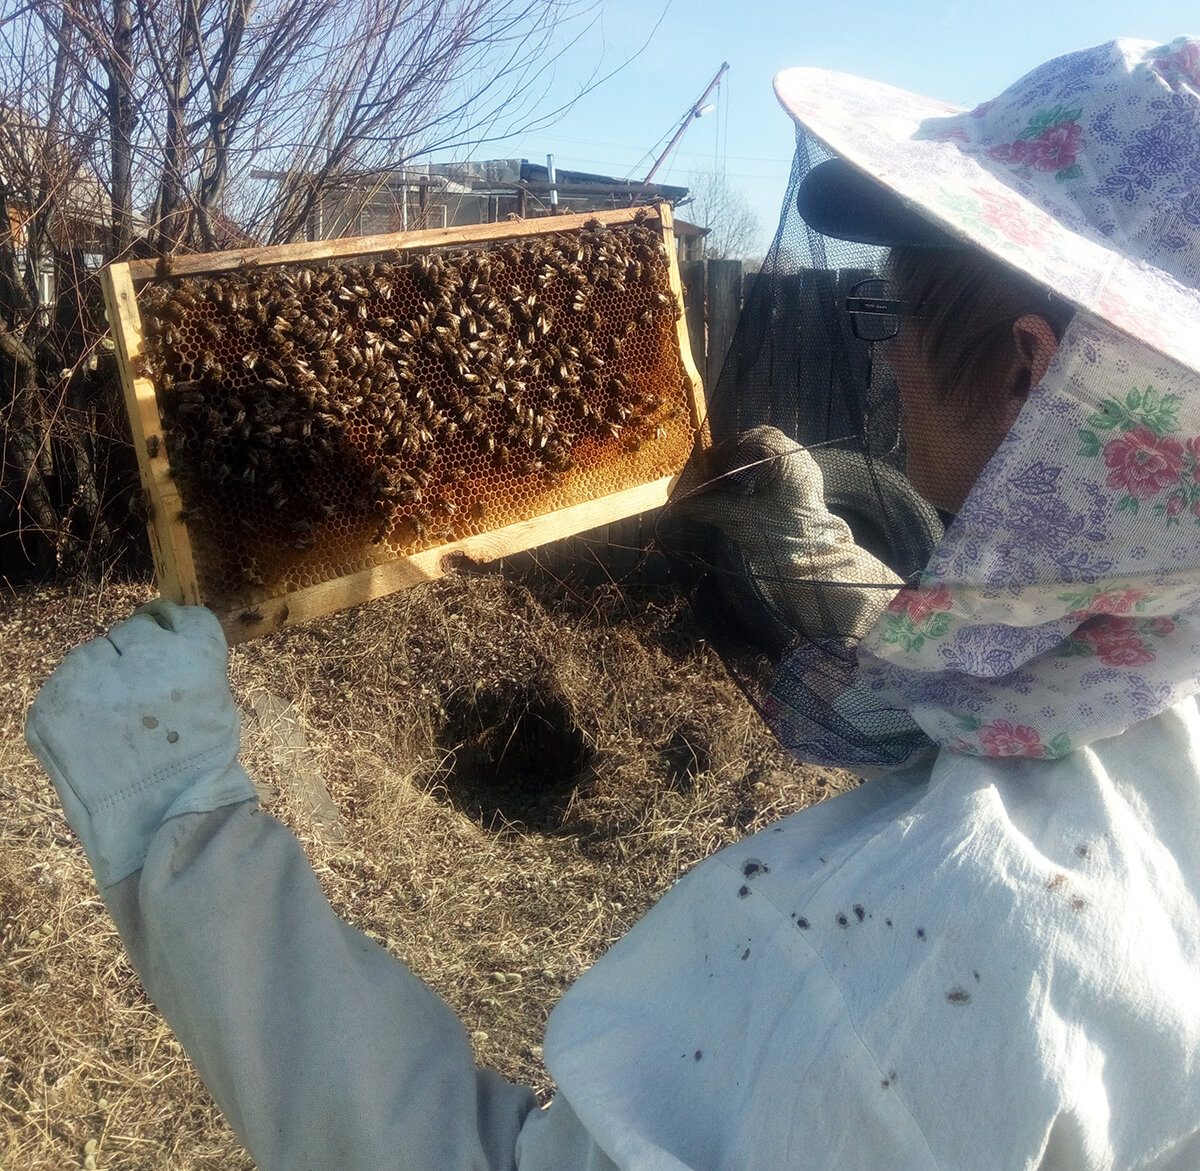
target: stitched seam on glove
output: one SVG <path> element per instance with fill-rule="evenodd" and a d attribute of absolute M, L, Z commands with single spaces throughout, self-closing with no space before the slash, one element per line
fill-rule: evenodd
<path fill-rule="evenodd" d="M 227 756 L 230 748 L 226 744 L 206 750 L 160 769 L 118 791 L 104 797 L 89 807 L 93 813 L 108 809 L 147 789 L 194 767 L 203 767 L 213 758 L 221 758 Z"/>

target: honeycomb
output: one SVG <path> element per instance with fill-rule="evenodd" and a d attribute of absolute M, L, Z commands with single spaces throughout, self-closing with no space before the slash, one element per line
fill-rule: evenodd
<path fill-rule="evenodd" d="M 145 373 L 155 385 L 171 477 L 176 481 L 202 596 L 218 604 L 245 606 L 669 475 L 681 467 L 694 441 L 692 387 L 679 347 L 678 304 L 662 230 L 644 219 L 609 225 L 593 218 L 574 231 L 309 265 L 292 264 L 152 281 L 138 293 Z"/>

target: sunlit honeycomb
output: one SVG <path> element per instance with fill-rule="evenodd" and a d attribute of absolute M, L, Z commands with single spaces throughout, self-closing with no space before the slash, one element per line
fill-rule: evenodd
<path fill-rule="evenodd" d="M 302 266 L 291 265 L 154 281 L 138 293 L 146 369 L 157 390 L 167 457 L 181 497 L 198 581 L 206 600 L 238 605 L 296 590 L 660 478 L 680 469 L 695 438 L 690 381 L 678 348 L 679 313 L 663 236 L 655 221 L 607 226 L 593 219 L 580 229 L 471 246 Z"/>

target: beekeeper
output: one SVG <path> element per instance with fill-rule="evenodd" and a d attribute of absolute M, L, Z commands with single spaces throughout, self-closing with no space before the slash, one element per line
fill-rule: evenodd
<path fill-rule="evenodd" d="M 991 102 L 967 112 L 852 77 L 798 68 L 775 80 L 784 107 L 841 162 L 814 182 L 842 192 L 832 203 L 809 189 L 816 226 L 889 244 L 897 220 L 914 216 L 950 239 L 948 254 L 981 252 L 1072 307 L 1065 327 L 1033 303 L 1008 321 L 981 371 L 1000 398 L 962 410 L 973 389 L 940 369 L 938 289 L 896 295 L 897 352 L 915 355 L 901 386 L 910 452 L 932 437 L 919 421 L 931 414 L 943 438 L 919 458 L 937 485 L 939 458 L 959 477 L 954 519 L 918 585 L 897 592 L 856 648 L 857 702 L 839 715 L 867 742 L 899 710 L 911 730 L 887 775 L 775 825 L 699 865 L 567 993 L 552 1015 L 543 1052 L 559 1094 L 543 1111 L 530 1092 L 474 1067 L 469 1040 L 449 1010 L 404 967 L 332 914 L 295 838 L 258 806 L 237 758 L 238 718 L 226 681 L 226 643 L 209 612 L 156 603 L 68 657 L 33 704 L 26 735 L 52 777 L 141 978 L 255 1160 L 265 1169 L 334 1168 L 839 1168 L 1198 1168 L 1200 1157 L 1200 677 L 1200 39 L 1160 45 L 1124 40 L 1048 62 Z M 784 686 L 778 697 L 781 733 L 802 753 L 811 722 Z M 990 451 L 959 438 L 986 424 Z"/>

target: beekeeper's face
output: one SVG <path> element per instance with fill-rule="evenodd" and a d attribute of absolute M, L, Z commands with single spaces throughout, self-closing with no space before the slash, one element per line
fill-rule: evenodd
<path fill-rule="evenodd" d="M 900 392 L 900 429 L 906 444 L 906 475 L 923 498 L 944 512 L 957 513 L 978 476 L 994 453 L 1007 429 L 989 428 L 981 418 L 973 424 L 939 394 L 933 366 L 920 343 L 915 327 L 906 322 L 889 345 L 888 358 L 894 370 Z"/>
<path fill-rule="evenodd" d="M 988 385 L 965 388 L 964 397 L 971 407 L 940 391 L 938 373 L 921 340 L 918 321 L 904 319 L 897 335 L 888 345 L 887 356 L 900 390 L 900 427 L 907 449 L 906 473 L 913 485 L 935 508 L 955 514 L 1012 426 L 1032 388 L 1042 379 L 1057 347 L 1057 337 L 1045 319 L 1031 314 L 1020 317 L 1012 326 L 1012 346 L 1003 359 L 979 375 Z M 987 409 L 980 409 L 978 403 L 988 403 Z"/>

